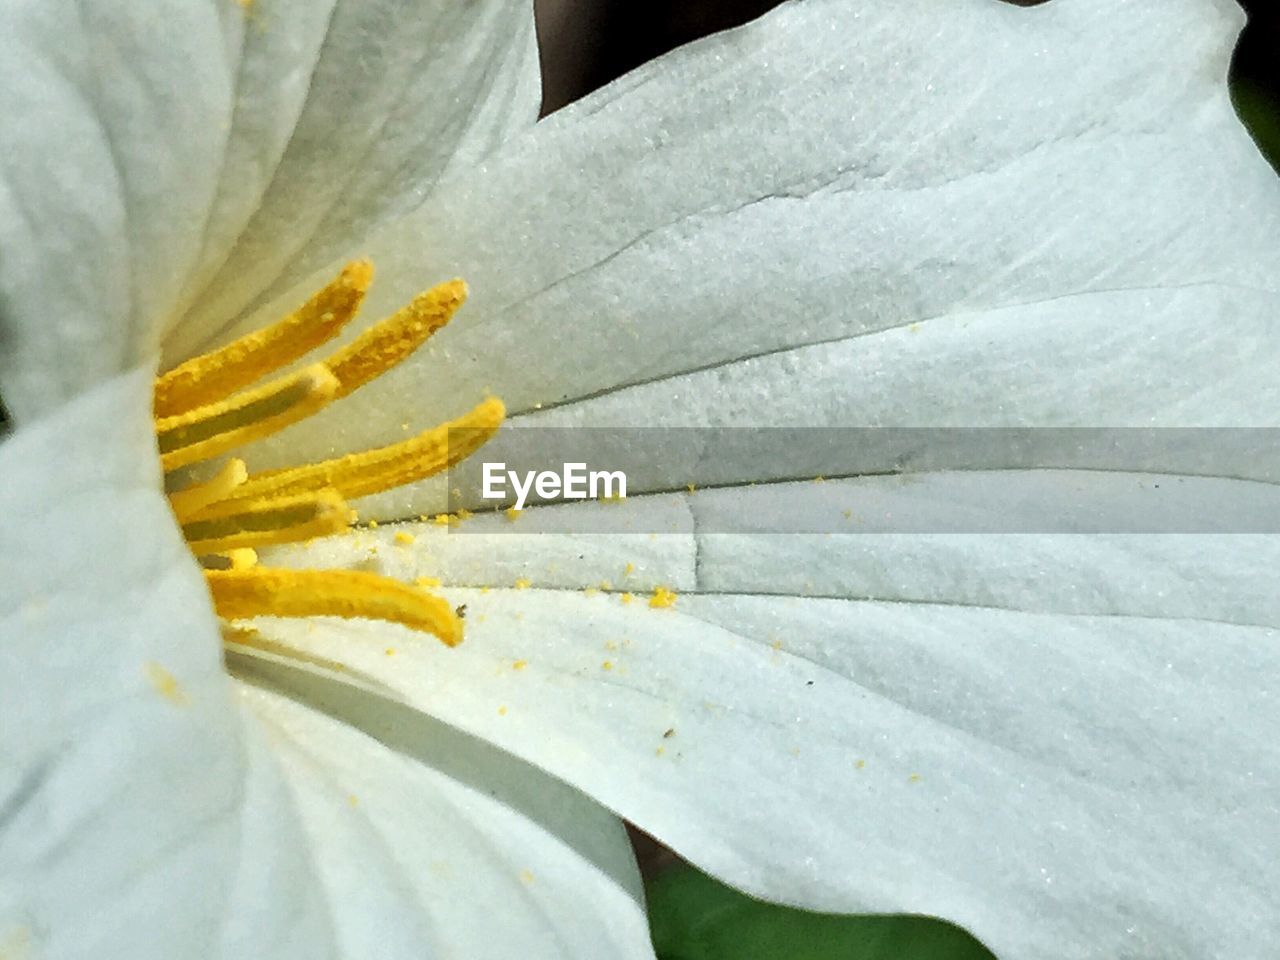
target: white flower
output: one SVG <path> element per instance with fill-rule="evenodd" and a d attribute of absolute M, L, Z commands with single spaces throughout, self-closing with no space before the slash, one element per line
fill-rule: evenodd
<path fill-rule="evenodd" d="M 362 315 L 377 319 L 429 284 L 461 274 L 474 292 L 468 307 L 413 362 L 257 448 L 257 464 L 294 462 L 399 439 L 402 423 L 453 417 L 490 388 L 527 424 L 1273 426 L 1280 394 L 1280 188 L 1233 117 L 1223 81 L 1240 14 L 1229 0 L 1057 0 L 1029 10 L 981 0 L 809 0 L 656 61 L 533 129 L 532 25 L 523 4 L 210 2 L 7 5 L 0 17 L 0 387 L 19 428 L 0 450 L 0 950 L 43 957 L 650 956 L 636 873 L 618 816 L 634 821 L 716 876 L 758 895 L 829 911 L 927 911 L 966 925 L 1002 956 L 1264 957 L 1279 933 L 1275 674 L 1280 613 L 1275 535 L 732 535 L 712 533 L 727 512 L 817 517 L 845 495 L 892 497 L 905 510 L 957 495 L 957 476 L 923 466 L 917 487 L 868 473 L 865 450 L 837 449 L 827 483 L 775 483 L 794 445 L 756 451 L 726 489 L 627 502 L 691 521 L 690 533 L 662 538 L 428 537 L 378 553 L 387 574 L 440 576 L 450 601 L 468 604 L 468 641 L 453 651 L 383 623 L 271 622 L 263 632 L 349 668 L 341 681 L 259 662 L 242 666 L 267 687 L 229 681 L 204 583 L 161 496 L 150 414 L 153 355 L 166 366 L 294 306 L 348 254 L 370 255 L 380 272 Z M 1274 451 L 1248 450 L 1223 478 L 1179 478 L 1274 512 Z M 279 553 L 279 561 L 356 565 L 368 550 L 350 535 Z M 627 578 L 680 593 L 669 610 L 578 589 Z M 378 499 L 366 514 L 414 517 L 432 491 L 426 483 Z M 1015 493 L 1038 480 L 992 451 L 986 475 Z M 703 481 L 673 467 L 666 488 Z"/>

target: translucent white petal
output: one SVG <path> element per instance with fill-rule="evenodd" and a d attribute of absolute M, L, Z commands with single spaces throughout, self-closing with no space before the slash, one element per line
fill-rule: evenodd
<path fill-rule="evenodd" d="M 259 156 L 246 157 L 250 189 L 237 177 L 229 182 L 250 200 L 213 228 L 226 241 L 210 244 L 197 272 L 188 280 L 181 307 L 187 314 L 167 328 L 166 355 L 177 358 L 205 345 L 244 310 L 361 241 L 366 231 L 380 219 L 403 212 L 430 198 L 435 181 L 449 170 L 466 169 L 537 118 L 540 86 L 531 0 L 460 4 L 446 0 L 331 2 L 319 42 L 301 56 L 290 50 L 291 67 L 306 79 L 305 98 L 287 141 L 266 165 Z M 263 19 L 273 16 L 264 1 Z"/>
<path fill-rule="evenodd" d="M 340 658 L 427 712 L 509 750 L 578 787 L 727 881 L 765 897 L 822 909 L 927 912 L 965 924 L 1002 956 L 1035 955 L 1052 942 L 1056 956 L 1264 957 L 1280 923 L 1267 898 L 1280 860 L 1273 799 L 1280 773 L 1271 743 L 1280 733 L 1280 712 L 1270 680 L 1280 665 L 1280 610 L 1273 591 L 1280 541 L 1273 535 L 945 535 L 928 532 L 831 536 L 719 535 L 724 514 L 818 516 L 878 485 L 888 497 L 901 478 L 785 485 L 674 496 L 696 526 L 682 535 L 568 537 L 537 531 L 542 508 L 527 511 L 528 534 L 465 534 L 411 524 L 412 545 L 385 529 L 300 547 L 274 560 L 356 566 L 397 576 L 439 576 L 452 603 L 466 603 L 467 642 L 455 650 L 380 626 L 330 624 L 308 631 L 274 623 L 270 629 L 320 655 Z M 927 508 L 935 491 L 927 481 L 896 493 L 898 509 Z M 663 582 L 681 593 L 672 608 L 651 608 L 642 594 Z M 481 580 L 485 550 L 496 578 Z M 533 581 L 529 589 L 512 589 L 512 575 Z"/>
<path fill-rule="evenodd" d="M 364 695 L 350 686 L 263 665 L 248 665 L 260 683 L 267 680 L 328 711 L 330 716 L 263 689 L 245 688 L 244 697 L 267 726 L 298 800 L 304 826 L 317 856 L 318 874 L 334 910 L 343 956 L 495 958 L 652 958 L 639 877 L 622 823 L 580 793 L 488 745 L 393 702 Z"/>
<path fill-rule="evenodd" d="M 199 227 L 217 192 L 218 165 L 237 90 L 227 57 L 245 35 L 244 13 L 235 3 L 66 3 L 7 3 L 0 14 L 0 136 L 6 147 L 0 178 L 0 377 L 10 411 L 22 420 L 140 362 L 154 342 L 159 315 L 172 304 L 186 269 L 201 246 Z"/>
<path fill-rule="evenodd" d="M 302 0 L 218 0 L 189 4 L 161 1 L 143 4 L 53 2 L 8 4 L 0 15 L 0 130 L 7 154 L 0 175 L 0 372 L 11 411 L 22 420 L 140 361 L 196 298 L 220 297 L 209 324 L 224 321 L 228 301 L 243 303 L 280 276 L 330 255 L 390 210 L 402 210 L 448 167 L 472 162 L 536 115 L 537 85 L 531 12 L 522 0 L 496 4 L 306 2 Z"/>
<path fill-rule="evenodd" d="M 268 446 L 261 458 L 273 463 L 391 440 L 403 424 L 456 413 L 491 388 L 516 411 L 567 423 L 1162 424 L 1273 422 L 1279 396 L 1276 277 L 1280 272 L 1280 185 L 1235 118 L 1224 78 L 1241 12 L 1227 0 L 1058 0 L 1029 9 L 996 2 L 811 0 L 786 6 L 748 28 L 680 50 L 548 120 L 361 247 L 383 271 L 368 311 L 375 317 L 428 283 L 458 273 L 469 280 L 474 298 L 423 357 Z M 546 408 L 582 400 L 551 418 Z"/>
<path fill-rule="evenodd" d="M 0 445 L 0 511 L 5 517 L 0 553 L 0 858 L 0 943 L 19 957 L 329 957 L 329 920 L 309 878 L 307 855 L 283 783 L 255 728 L 236 710 L 222 665 L 220 638 L 202 578 L 179 536 L 159 487 L 158 464 L 149 420 L 150 370 L 141 370 L 98 386 Z"/>

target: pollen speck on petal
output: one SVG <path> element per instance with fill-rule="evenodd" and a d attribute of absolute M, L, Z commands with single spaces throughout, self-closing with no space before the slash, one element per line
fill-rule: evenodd
<path fill-rule="evenodd" d="M 148 661 L 145 666 L 146 675 L 155 690 L 165 699 L 176 706 L 186 706 L 189 701 L 178 680 L 166 668 L 154 661 Z"/>

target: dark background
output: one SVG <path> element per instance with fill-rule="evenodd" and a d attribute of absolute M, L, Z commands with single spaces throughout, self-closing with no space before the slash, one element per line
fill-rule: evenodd
<path fill-rule="evenodd" d="M 644 62 L 689 41 L 749 21 L 777 5 L 780 0 L 535 0 L 544 68 L 544 113 L 550 113 Z M 1238 47 L 1233 68 L 1233 89 L 1238 107 L 1275 166 L 1280 155 L 1280 45 L 1280 17 L 1275 0 L 1239 0 L 1251 18 Z M 1006 0 L 1026 6 L 1054 0 Z"/>

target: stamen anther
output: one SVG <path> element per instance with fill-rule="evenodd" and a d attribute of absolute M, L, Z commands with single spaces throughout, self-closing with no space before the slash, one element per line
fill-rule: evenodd
<path fill-rule="evenodd" d="M 341 383 L 337 398 L 345 396 L 384 373 L 409 356 L 437 330 L 445 325 L 466 299 L 467 287 L 463 281 L 456 279 L 438 285 L 420 294 L 391 316 L 379 322 L 325 361 Z"/>
<path fill-rule="evenodd" d="M 231 458 L 219 471 L 215 476 L 206 481 L 169 494 L 168 499 L 175 515 L 181 523 L 209 505 L 228 498 L 236 488 L 245 482 L 248 476 L 244 461 L 237 458 Z"/>
<path fill-rule="evenodd" d="M 182 533 L 196 556 L 300 541 L 344 531 L 349 528 L 351 511 L 337 491 L 325 490 L 300 496 L 260 501 L 237 501 L 218 505 L 182 526 Z"/>
<path fill-rule="evenodd" d="M 167 471 L 216 456 L 229 450 L 269 435 L 314 413 L 333 400 L 338 389 L 338 381 L 324 364 L 316 364 L 294 375 L 271 382 L 261 387 L 174 417 L 156 420 L 157 439 L 163 469 Z"/>
<path fill-rule="evenodd" d="M 404 583 L 367 572 L 343 570 L 295 570 L 258 568 L 247 571 L 205 571 L 216 611 L 223 618 L 236 619 L 264 616 L 295 617 L 330 616 L 383 620 L 432 634 L 450 647 L 461 641 L 462 626 L 451 605 L 442 598 L 426 594 Z"/>
<path fill-rule="evenodd" d="M 476 451 L 497 431 L 506 412 L 503 404 L 495 398 L 489 398 L 461 417 L 425 431 L 417 437 L 395 444 L 310 465 L 274 471 L 251 477 L 235 494 L 239 497 L 276 496 L 332 487 L 350 500 L 407 484 L 450 468 Z"/>
<path fill-rule="evenodd" d="M 297 359 L 331 339 L 355 316 L 372 280 L 373 268 L 368 260 L 358 260 L 347 264 L 336 278 L 293 313 L 269 327 L 254 332 L 210 353 L 191 359 L 156 379 L 154 399 L 154 414 L 158 417 L 171 417 L 217 401 Z"/>

